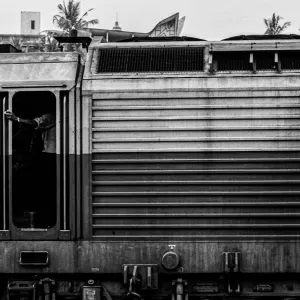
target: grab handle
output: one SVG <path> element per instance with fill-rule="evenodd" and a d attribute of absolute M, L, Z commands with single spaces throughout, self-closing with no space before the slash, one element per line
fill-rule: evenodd
<path fill-rule="evenodd" d="M 6 109 L 6 99 L 4 96 L 3 100 L 3 104 L 2 125 L 2 161 L 3 169 L 2 167 L 3 175 L 2 173 L 3 182 L 2 187 L 3 185 L 3 230 L 6 230 L 6 185 L 6 121 L 7 123 L 4 113 Z"/>
<path fill-rule="evenodd" d="M 66 96 L 64 96 L 63 103 L 63 230 L 67 230 L 67 118 L 66 114 L 67 108 L 67 100 Z"/>

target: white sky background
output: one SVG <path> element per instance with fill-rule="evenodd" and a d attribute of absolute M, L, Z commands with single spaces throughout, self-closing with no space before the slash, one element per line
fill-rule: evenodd
<path fill-rule="evenodd" d="M 81 0 L 81 12 L 83 13 L 90 8 L 95 8 L 89 15 L 87 19 L 99 18 L 99 24 L 94 27 L 106 29 L 112 29 L 115 21 L 117 11 L 120 25 L 124 31 L 149 32 L 161 20 L 179 11 L 180 17 L 186 16 L 185 25 L 183 29 L 182 35 L 201 38 L 209 40 L 218 40 L 232 36 L 243 34 L 263 34 L 265 30 L 265 26 L 263 22 L 263 18 L 269 18 L 275 12 L 283 17 L 285 21 L 291 21 L 292 24 L 284 33 L 300 34 L 300 0 L 183 0 Z M 53 16 L 58 13 L 57 6 L 63 0 L 0 0 L 0 34 L 16 34 L 20 33 L 20 27 L 21 11 L 37 11 L 41 12 L 41 30 L 52 29 L 56 29 L 52 22 Z"/>

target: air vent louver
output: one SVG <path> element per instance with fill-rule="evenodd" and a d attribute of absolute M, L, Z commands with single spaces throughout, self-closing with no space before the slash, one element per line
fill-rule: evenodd
<path fill-rule="evenodd" d="M 284 53 L 280 53 L 281 65 L 283 70 L 300 70 L 300 52 L 282 52 Z"/>
<path fill-rule="evenodd" d="M 252 70 L 252 66 L 249 62 L 249 52 L 227 52 L 229 53 L 223 52 L 225 53 L 218 53 L 214 55 L 217 63 L 217 71 L 248 71 Z"/>
<path fill-rule="evenodd" d="M 197 47 L 190 48 L 188 47 L 172 48 L 131 48 L 99 49 L 99 62 L 98 73 L 124 73 L 167 72 L 192 72 L 203 71 L 203 48 Z"/>

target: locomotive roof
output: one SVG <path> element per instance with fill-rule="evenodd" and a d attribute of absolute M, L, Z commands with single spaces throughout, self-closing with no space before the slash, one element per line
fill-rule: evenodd
<path fill-rule="evenodd" d="M 56 87 L 64 89 L 71 89 L 75 84 L 78 65 L 78 53 L 72 53 L 61 52 L 51 53 L 42 53 L 32 52 L 30 53 L 18 53 L 0 54 L 0 86 L 2 89 L 11 88 L 46 87 Z"/>
<path fill-rule="evenodd" d="M 98 76 L 98 74 L 123 74 L 169 72 L 192 72 L 196 70 L 203 70 L 203 58 L 208 52 L 212 53 L 223 52 L 261 52 L 268 51 L 272 52 L 293 51 L 300 51 L 300 39 L 288 39 L 262 40 L 246 40 L 224 41 L 158 41 L 138 43 L 134 42 L 93 44 L 89 49 L 84 77 L 90 79 L 93 75 Z M 184 62 L 184 64 L 176 63 L 177 61 Z"/>
<path fill-rule="evenodd" d="M 182 41 L 207 41 L 203 39 L 202 39 L 185 36 L 173 36 L 169 37 L 134 37 L 129 39 L 125 39 L 120 41 L 118 41 L 118 43 L 131 42 L 163 42 Z"/>
<path fill-rule="evenodd" d="M 159 37 L 141 37 L 135 36 L 137 37 L 134 37 L 118 41 L 118 43 L 131 42 L 172 42 L 179 41 L 177 42 L 184 41 L 208 41 L 206 40 L 193 37 L 185 36 L 181 36 Z M 300 39 L 300 35 L 292 34 L 288 35 L 282 34 L 278 35 L 242 35 L 230 37 L 222 40 L 223 41 L 237 41 L 262 40 L 298 40 Z"/>
<path fill-rule="evenodd" d="M 252 35 L 244 39 L 213 41 L 183 39 L 177 40 L 167 39 L 169 40 L 161 39 L 149 39 L 149 41 L 145 39 L 138 40 L 125 40 L 124 42 L 110 43 L 100 43 L 92 45 L 89 49 L 90 51 L 94 51 L 94 49 L 117 48 L 144 48 L 177 47 L 209 47 L 209 52 L 234 51 L 283 51 L 300 50 L 300 35 L 286 35 L 284 39 L 282 35 L 278 35 L 278 39 L 273 36 L 270 38 L 264 38 L 264 36 L 256 36 Z M 255 39 L 256 37 L 261 37 L 257 39 Z"/>
<path fill-rule="evenodd" d="M 225 41 L 233 41 L 250 40 L 281 40 L 296 39 L 300 39 L 300 35 L 292 34 L 288 35 L 284 34 L 280 34 L 278 35 L 243 35 L 235 36 L 224 39 L 222 40 Z"/>

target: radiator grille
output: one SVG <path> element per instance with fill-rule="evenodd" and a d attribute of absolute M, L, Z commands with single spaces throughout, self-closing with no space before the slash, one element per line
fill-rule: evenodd
<path fill-rule="evenodd" d="M 267 71 L 268 70 L 277 70 L 277 66 L 274 59 L 275 53 L 273 52 L 258 52 L 260 53 L 255 53 L 256 65 L 257 70 Z"/>
<path fill-rule="evenodd" d="M 160 239 L 165 240 L 222 237 L 246 239 L 254 236 L 256 238 L 281 237 L 298 234 L 300 227 L 300 191 L 299 186 L 300 150 L 300 103 L 298 97 L 289 97 L 267 96 L 266 92 L 254 97 L 227 96 L 224 91 L 221 98 L 200 96 L 184 92 L 175 95 L 157 92 L 149 93 L 131 93 L 102 93 L 100 98 L 93 99 L 92 116 L 92 218 L 91 231 L 94 239 L 148 239 Z"/>
<path fill-rule="evenodd" d="M 139 72 L 168 72 L 203 71 L 203 47 L 196 47 L 190 48 L 186 47 L 174 48 L 167 48 L 126 48 L 104 49 L 99 49 L 99 62 L 98 73 L 116 73 Z"/>
<path fill-rule="evenodd" d="M 300 70 L 300 52 L 281 52 L 280 55 L 281 65 L 283 70 Z"/>
<path fill-rule="evenodd" d="M 216 53 L 214 56 L 217 63 L 217 70 L 220 71 L 234 71 L 232 70 L 239 71 L 248 71 L 252 70 L 252 66 L 249 62 L 249 58 L 250 54 L 249 52 L 231 52 L 227 53 Z"/>

